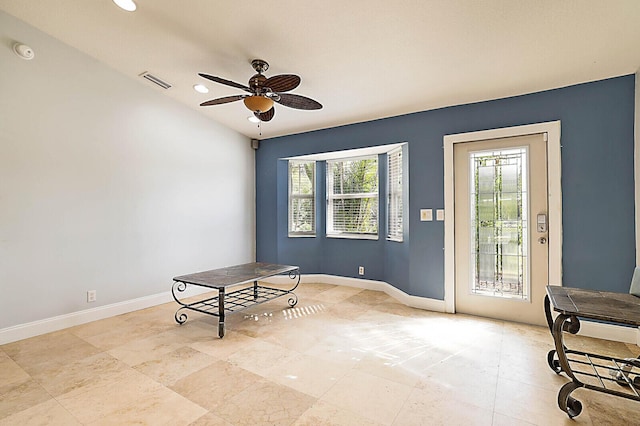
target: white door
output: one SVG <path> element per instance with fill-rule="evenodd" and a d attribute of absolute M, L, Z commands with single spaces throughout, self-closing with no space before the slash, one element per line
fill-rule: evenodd
<path fill-rule="evenodd" d="M 457 312 L 532 324 L 546 325 L 543 309 L 543 300 L 548 282 L 547 147 L 543 133 L 475 142 L 458 143 L 454 145 L 455 307 Z"/>

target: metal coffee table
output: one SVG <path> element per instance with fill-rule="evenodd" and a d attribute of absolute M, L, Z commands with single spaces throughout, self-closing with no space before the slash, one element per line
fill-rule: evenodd
<path fill-rule="evenodd" d="M 299 284 L 300 280 L 299 268 L 295 266 L 282 265 L 258 262 L 255 262 L 185 275 L 173 278 L 172 294 L 176 302 L 182 306 L 175 312 L 175 321 L 182 325 L 188 319 L 185 310 L 190 310 L 219 317 L 218 334 L 221 339 L 224 335 L 225 314 L 240 311 L 259 304 L 284 296 L 289 296 L 287 301 L 290 308 L 297 304 L 297 297 L 293 292 Z M 186 290 L 188 285 L 194 285 L 218 290 L 219 295 L 190 303 L 186 303 L 180 300 L 178 295 Z M 296 281 L 292 289 L 286 290 L 259 285 L 258 281 L 280 274 L 287 274 L 289 278 Z M 247 287 L 239 288 L 249 283 L 254 283 Z M 238 289 L 229 292 L 234 286 Z"/>

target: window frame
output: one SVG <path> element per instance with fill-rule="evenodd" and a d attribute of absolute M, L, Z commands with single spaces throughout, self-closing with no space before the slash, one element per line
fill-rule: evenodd
<path fill-rule="evenodd" d="M 326 185 L 325 189 L 326 201 L 326 224 L 325 228 L 326 237 L 331 238 L 366 239 L 367 240 L 378 240 L 380 231 L 379 215 L 380 209 L 380 167 L 378 154 L 351 157 L 344 157 L 326 160 Z M 375 198 L 376 208 L 376 232 L 350 232 L 336 231 L 333 227 L 333 205 L 332 201 L 336 199 L 363 199 L 366 198 Z M 376 165 L 376 192 L 365 192 L 350 194 L 334 194 L 331 183 L 333 178 L 332 170 L 333 164 L 340 163 L 358 161 L 364 160 L 374 160 Z"/>
<path fill-rule="evenodd" d="M 288 195 L 288 210 L 287 214 L 288 230 L 288 237 L 316 237 L 316 181 L 316 161 L 312 160 L 301 160 L 289 159 L 287 169 Z M 293 204 L 294 200 L 310 200 L 312 205 L 311 210 L 311 231 L 300 231 L 292 230 L 292 228 L 294 213 Z M 313 164 L 313 174 L 310 180 L 311 186 L 311 193 L 309 194 L 294 193 L 293 190 L 293 173 L 292 175 L 293 166 L 305 165 L 306 164 Z"/>

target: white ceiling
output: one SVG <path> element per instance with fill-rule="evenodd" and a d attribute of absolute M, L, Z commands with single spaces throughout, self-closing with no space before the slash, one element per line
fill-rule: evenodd
<path fill-rule="evenodd" d="M 640 67 L 640 0 L 394 0 L 380 1 L 348 0 L 241 0 L 136 0 L 138 10 L 126 13 L 108 0 L 0 0 L 0 8 L 117 70 L 201 112 L 232 129 L 253 138 L 267 138 L 454 105 L 517 95 L 637 72 Z M 202 79 L 196 73 L 202 72 L 245 84 L 254 72 L 249 63 L 254 58 L 265 59 L 271 65 L 266 77 L 284 73 L 300 74 L 303 82 L 292 93 L 308 96 L 325 105 L 320 111 L 293 110 L 277 104 L 275 119 L 262 125 L 262 132 L 245 118 L 251 115 L 242 102 L 199 108 L 202 101 L 243 92 Z M 174 85 L 166 92 L 137 76 L 146 70 Z M 209 95 L 196 93 L 191 86 L 204 82 L 210 89 Z"/>

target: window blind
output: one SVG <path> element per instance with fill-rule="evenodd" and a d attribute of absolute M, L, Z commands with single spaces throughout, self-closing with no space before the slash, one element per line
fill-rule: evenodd
<path fill-rule="evenodd" d="M 315 161 L 301 161 L 289 160 L 289 211 L 288 230 L 289 236 L 315 236 Z"/>
<path fill-rule="evenodd" d="M 387 216 L 387 239 L 395 241 L 403 241 L 403 176 L 402 146 L 387 153 L 388 169 L 388 185 Z"/>

